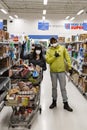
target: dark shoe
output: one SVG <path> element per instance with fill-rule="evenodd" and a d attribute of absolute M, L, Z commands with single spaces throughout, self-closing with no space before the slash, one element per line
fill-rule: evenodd
<path fill-rule="evenodd" d="M 68 102 L 64 102 L 64 109 L 66 109 L 68 111 L 72 112 L 74 110 L 69 106 Z"/>
<path fill-rule="evenodd" d="M 52 104 L 48 107 L 51 109 L 52 109 L 57 106 L 56 104 L 56 100 L 53 100 Z"/>

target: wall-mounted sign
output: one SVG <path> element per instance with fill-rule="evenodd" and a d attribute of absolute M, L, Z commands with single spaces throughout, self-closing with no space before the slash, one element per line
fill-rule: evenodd
<path fill-rule="evenodd" d="M 14 35 L 15 34 L 11 34 L 11 37 L 9 37 L 13 40 L 11 41 L 18 42 L 19 41 L 19 37 Z"/>
<path fill-rule="evenodd" d="M 65 23 L 65 29 L 70 29 L 70 23 Z"/>
<path fill-rule="evenodd" d="M 0 22 L 0 28 L 2 31 L 3 27 L 3 22 Z"/>
<path fill-rule="evenodd" d="M 47 22 L 38 22 L 38 30 L 49 30 L 49 23 Z"/>
<path fill-rule="evenodd" d="M 0 21 L 0 30 L 8 31 L 7 30 L 7 20 L 4 20 Z"/>
<path fill-rule="evenodd" d="M 83 23 L 83 30 L 86 30 L 87 32 L 87 23 Z"/>
<path fill-rule="evenodd" d="M 87 30 L 87 23 L 65 23 L 65 29 L 70 29 L 75 30 L 80 29 L 78 30 L 84 29 L 82 30 Z"/>

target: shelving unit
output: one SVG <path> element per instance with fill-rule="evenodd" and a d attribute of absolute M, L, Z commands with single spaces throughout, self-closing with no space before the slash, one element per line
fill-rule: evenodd
<path fill-rule="evenodd" d="M 86 42 L 78 41 L 79 42 L 74 42 L 70 43 L 71 47 L 72 45 L 71 55 L 72 53 L 71 57 L 72 65 L 73 73 L 71 77 L 70 78 L 71 80 L 78 89 L 86 98 L 87 100 L 87 72 L 85 69 L 84 71 L 83 65 L 87 65 L 87 63 L 84 57 L 86 50 L 87 46 Z M 83 52 L 83 56 L 81 56 L 83 57 L 79 56 L 79 51 L 80 47 L 82 47 L 84 51 Z M 69 45 L 69 43 L 67 44 Z"/>
<path fill-rule="evenodd" d="M 11 89 L 11 80 L 9 74 L 10 69 L 16 64 L 20 62 L 20 54 L 19 43 L 14 43 L 14 48 L 15 46 L 16 50 L 14 54 L 16 55 L 16 59 L 12 59 L 12 58 L 9 53 L 10 47 L 10 43 L 8 42 L 0 42 L 0 111 L 3 109 L 4 105 L 4 98 L 6 97 L 7 93 L 8 90 Z"/>

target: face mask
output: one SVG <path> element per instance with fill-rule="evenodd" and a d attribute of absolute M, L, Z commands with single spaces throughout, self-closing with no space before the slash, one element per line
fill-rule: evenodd
<path fill-rule="evenodd" d="M 41 52 L 41 50 L 36 50 L 36 52 L 35 50 L 36 54 L 40 54 Z"/>
<path fill-rule="evenodd" d="M 51 47 L 53 47 L 53 44 L 50 44 Z"/>
<path fill-rule="evenodd" d="M 58 43 L 54 43 L 53 42 L 52 47 L 57 47 Z"/>

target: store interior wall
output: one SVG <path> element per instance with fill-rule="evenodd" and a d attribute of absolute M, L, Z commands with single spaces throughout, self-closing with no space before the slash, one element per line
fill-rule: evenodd
<path fill-rule="evenodd" d="M 71 23 L 71 22 L 63 20 L 60 20 L 56 18 L 55 17 L 51 19 L 51 18 L 48 19 L 44 22 L 49 22 L 49 30 L 44 30 L 46 31 L 40 30 L 38 30 L 38 22 L 41 21 L 43 21 L 38 18 L 39 17 L 35 17 L 35 18 L 31 16 L 32 17 L 30 17 L 23 19 L 19 18 L 21 19 L 16 19 L 12 20 L 12 21 L 11 23 L 9 19 L 8 22 L 8 31 L 10 34 L 14 34 L 18 35 L 16 34 L 22 35 L 20 34 L 25 33 L 27 35 L 31 34 L 32 35 L 56 35 L 66 37 L 71 37 L 71 35 L 74 35 L 87 33 L 87 31 L 85 31 L 81 29 L 73 30 L 67 29 L 66 30 L 64 26 L 66 22 L 67 23 Z M 72 23 L 83 23 L 83 20 L 79 20 L 81 21 L 72 21 Z"/>

